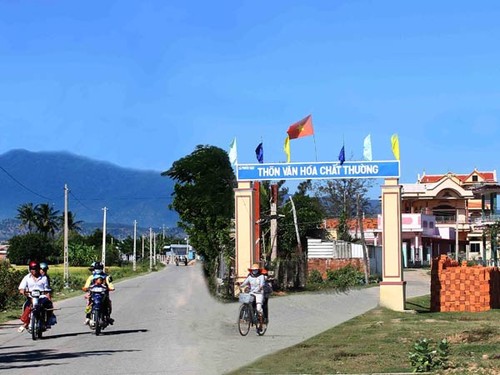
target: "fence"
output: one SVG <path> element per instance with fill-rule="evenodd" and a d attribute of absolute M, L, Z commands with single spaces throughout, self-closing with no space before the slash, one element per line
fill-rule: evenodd
<path fill-rule="evenodd" d="M 308 259 L 321 258 L 340 259 L 363 258 L 363 248 L 361 244 L 356 244 L 343 241 L 323 241 L 320 239 L 314 239 L 308 238 L 307 243 Z"/>

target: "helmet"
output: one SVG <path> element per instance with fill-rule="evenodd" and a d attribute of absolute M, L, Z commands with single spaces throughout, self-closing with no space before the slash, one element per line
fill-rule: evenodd
<path fill-rule="evenodd" d="M 41 262 L 40 265 L 40 269 L 45 270 L 43 271 L 47 271 L 49 268 L 47 263 L 43 262 Z"/>
<path fill-rule="evenodd" d="M 261 270 L 261 274 L 266 275 L 268 274 L 268 270 L 264 268 L 264 269 Z"/>
<path fill-rule="evenodd" d="M 97 270 L 102 270 L 104 269 L 104 265 L 100 262 L 96 262 L 92 263 L 94 264 L 94 269 Z"/>
<path fill-rule="evenodd" d="M 39 270 L 40 268 L 40 267 L 39 263 L 35 261 L 31 261 L 29 264 L 29 270 Z"/>

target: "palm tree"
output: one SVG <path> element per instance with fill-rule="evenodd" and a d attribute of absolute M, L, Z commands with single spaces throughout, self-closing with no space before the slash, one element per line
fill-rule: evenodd
<path fill-rule="evenodd" d="M 25 203 L 17 208 L 18 213 L 19 214 L 15 217 L 21 221 L 21 226 L 27 227 L 29 233 L 33 232 L 32 231 L 33 227 L 37 225 L 36 207 L 34 207 L 33 203 Z"/>
<path fill-rule="evenodd" d="M 75 216 L 72 211 L 68 211 L 68 216 L 67 214 L 68 220 L 68 231 L 80 232 L 82 228 L 81 227 L 81 223 L 82 225 L 83 221 L 77 221 L 75 220 Z M 64 223 L 64 214 L 60 218 L 62 226 Z"/>
<path fill-rule="evenodd" d="M 40 204 L 35 207 L 35 211 L 37 216 L 37 230 L 46 236 L 50 233 L 53 237 L 55 233 L 59 228 L 61 223 L 61 221 L 58 210 L 54 210 L 54 208 L 45 202 L 44 204 Z"/>

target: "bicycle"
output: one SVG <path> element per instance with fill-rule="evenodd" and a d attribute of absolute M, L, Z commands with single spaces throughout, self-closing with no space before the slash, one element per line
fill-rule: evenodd
<path fill-rule="evenodd" d="M 239 302 L 242 303 L 239 310 L 238 321 L 238 326 L 239 332 L 242 336 L 246 336 L 249 332 L 251 326 L 255 326 L 257 334 L 260 336 L 264 335 L 267 329 L 267 322 L 264 322 L 264 317 L 258 314 L 255 304 L 255 297 L 253 294 L 240 292 L 239 297 Z"/>

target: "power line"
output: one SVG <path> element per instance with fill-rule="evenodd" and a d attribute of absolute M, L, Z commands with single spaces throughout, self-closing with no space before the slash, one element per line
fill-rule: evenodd
<path fill-rule="evenodd" d="M 52 201 L 53 199 L 42 195 L 36 192 L 25 185 L 19 181 L 6 170 L 2 167 L 0 165 L 0 169 L 10 178 L 16 183 L 23 188 L 28 191 L 35 195 L 47 200 Z"/>

